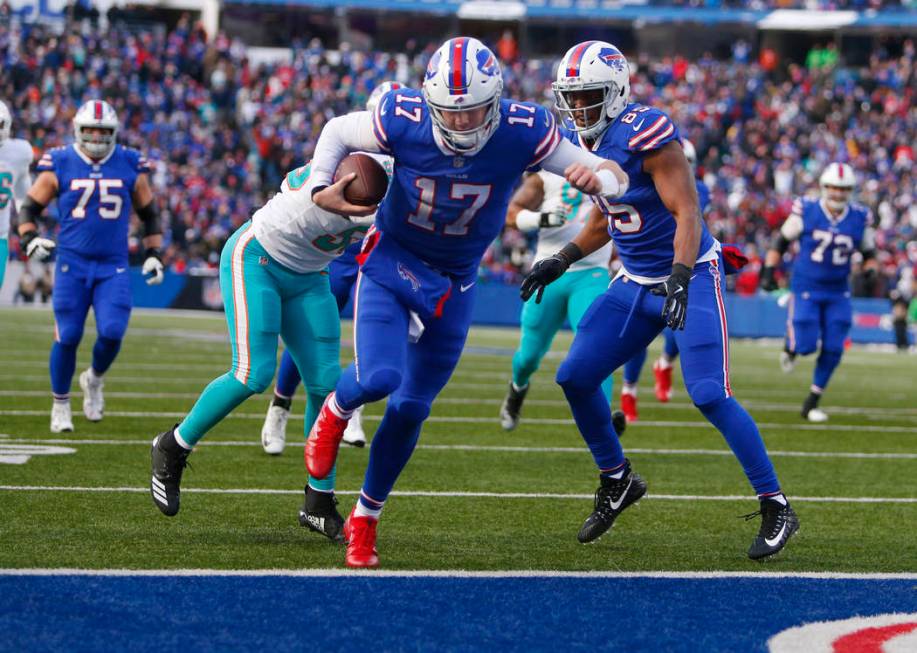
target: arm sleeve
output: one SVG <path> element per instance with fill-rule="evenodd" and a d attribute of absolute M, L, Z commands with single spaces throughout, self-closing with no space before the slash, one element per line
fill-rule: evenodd
<path fill-rule="evenodd" d="M 357 151 L 376 153 L 385 152 L 375 134 L 373 115 L 365 111 L 361 111 L 334 118 L 326 124 L 316 145 L 312 161 L 311 172 L 314 186 L 331 184 L 338 164 L 347 154 Z"/>
<path fill-rule="evenodd" d="M 788 241 L 793 241 L 798 239 L 802 233 L 804 227 L 801 215 L 792 212 L 780 228 L 780 235 Z"/>
<path fill-rule="evenodd" d="M 555 148 L 540 164 L 543 169 L 558 175 L 563 176 L 565 168 L 574 163 L 580 163 L 594 170 L 602 163 L 606 160 L 566 140 L 562 139 Z"/>

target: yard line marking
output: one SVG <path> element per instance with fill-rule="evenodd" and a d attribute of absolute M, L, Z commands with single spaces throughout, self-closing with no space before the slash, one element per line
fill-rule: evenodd
<path fill-rule="evenodd" d="M 40 576 L 165 577 L 177 576 L 188 577 L 301 577 L 312 578 L 361 576 L 379 578 L 426 578 L 467 578 L 488 579 L 492 578 L 657 579 L 707 580 L 720 579 L 787 579 L 846 580 L 917 580 L 917 573 L 907 572 L 815 572 L 731 571 L 599 571 L 517 570 L 474 571 L 460 570 L 375 570 L 338 568 L 324 569 L 260 569 L 238 570 L 214 569 L 92 569 L 60 568 L 1 568 L 0 576 Z"/>
<path fill-rule="evenodd" d="M 780 430 L 823 431 L 830 432 L 841 431 L 864 432 L 900 433 L 917 434 L 917 427 L 910 427 L 890 425 L 799 424 L 758 422 L 758 428 Z M 183 418 L 187 413 L 179 411 L 106 411 L 105 417 L 164 418 Z M 656 427 L 694 427 L 715 428 L 707 421 L 695 421 L 641 420 L 630 425 L 629 428 Z M 424 421 L 432 423 L 443 423 L 496 424 L 495 417 L 430 416 Z M 574 426 L 573 418 L 526 418 L 527 425 Z M 0 416 L 47 416 L 48 410 L 31 410 L 5 409 L 0 411 Z M 263 413 L 255 413 L 233 412 L 223 419 L 241 419 L 262 421 L 264 417 Z M 372 421 L 382 420 L 380 415 L 366 415 L 365 419 Z M 289 420 L 304 420 L 304 415 L 291 414 Z"/>
<path fill-rule="evenodd" d="M 492 445 L 436 444 L 417 444 L 417 449 L 440 451 L 505 452 L 512 453 L 562 453 L 579 454 L 588 453 L 588 447 L 560 447 Z M 826 452 L 812 451 L 770 450 L 769 454 L 774 457 L 867 459 L 913 460 L 917 458 L 917 453 L 905 452 Z M 60 438 L 12 438 L 6 434 L 0 434 L 0 438 L 6 443 L 67 444 L 151 446 L 151 439 L 136 440 Z M 734 456 L 733 452 L 727 449 L 627 448 L 627 454 L 661 455 Z M 260 447 L 261 443 L 255 438 L 248 440 L 209 440 L 200 442 L 195 446 L 218 447 Z M 290 442 L 286 446 L 304 448 L 304 442 Z"/>
<path fill-rule="evenodd" d="M 392 492 L 390 496 L 438 498 L 489 498 L 512 499 L 552 499 L 569 500 L 594 499 L 594 493 L 585 494 L 571 493 L 476 492 L 428 491 L 417 491 L 404 490 Z M 0 485 L 0 491 L 126 493 L 149 493 L 149 487 L 28 486 L 16 485 Z M 812 497 L 794 496 L 792 500 L 796 503 L 835 503 L 878 504 L 882 503 L 901 504 L 917 504 L 917 497 Z M 302 495 L 302 489 L 293 490 L 260 488 L 191 488 L 182 488 L 182 493 L 261 495 Z M 648 494 L 643 498 L 659 500 L 684 501 L 749 501 L 755 498 L 744 495 L 694 495 Z M 337 495 L 359 495 L 360 491 L 334 490 Z"/>

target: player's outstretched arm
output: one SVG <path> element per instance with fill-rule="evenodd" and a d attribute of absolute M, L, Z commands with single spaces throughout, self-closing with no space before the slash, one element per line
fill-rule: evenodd
<path fill-rule="evenodd" d="M 691 277 L 691 272 L 697 259 L 702 229 L 699 202 L 692 172 L 681 145 L 674 140 L 645 156 L 642 168 L 652 177 L 657 193 L 676 221 L 676 230 L 674 238 L 674 256 L 671 274 L 661 287 L 653 289 L 653 293 L 667 296 L 661 313 L 671 329 L 683 329 L 687 318 L 688 288 Z"/>
<path fill-rule="evenodd" d="M 40 173 L 35 182 L 29 190 L 24 201 L 18 210 L 19 220 L 18 233 L 20 237 L 20 247 L 30 259 L 42 261 L 47 260 L 51 255 L 56 246 L 53 240 L 40 237 L 38 231 L 38 223 L 41 215 L 47 205 L 54 199 L 58 191 L 58 181 L 56 175 L 48 170 Z"/>
<path fill-rule="evenodd" d="M 164 267 L 161 256 L 162 236 L 160 220 L 156 206 L 153 200 L 153 195 L 148 176 L 144 174 L 139 174 L 136 180 L 132 196 L 132 200 L 142 224 L 142 244 L 144 248 L 144 260 L 141 271 L 146 278 L 147 285 L 156 285 L 161 284 L 164 278 Z"/>
<path fill-rule="evenodd" d="M 377 206 L 362 206 L 348 203 L 343 195 L 343 189 L 355 176 L 346 177 L 337 184 L 333 184 L 334 175 L 339 163 L 347 154 L 358 151 L 380 153 L 384 152 L 373 131 L 373 115 L 369 112 L 361 111 L 334 118 L 325 125 L 317 143 L 311 164 L 311 174 L 314 180 L 312 199 L 320 207 L 330 212 L 347 216 L 366 216 L 375 213 Z"/>
<path fill-rule="evenodd" d="M 525 176 L 522 184 L 516 191 L 511 199 L 506 218 L 506 225 L 527 232 L 534 231 L 542 227 L 558 226 L 563 223 L 563 215 L 559 216 L 559 220 L 555 219 L 556 214 L 541 212 L 540 208 L 544 200 L 544 183 L 540 175 L 536 173 L 532 173 Z"/>
<path fill-rule="evenodd" d="M 540 164 L 544 169 L 564 177 L 576 189 L 591 195 L 602 195 L 610 199 L 619 198 L 627 192 L 629 180 L 627 175 L 616 162 L 604 159 L 565 140 L 561 140 L 556 149 Z"/>

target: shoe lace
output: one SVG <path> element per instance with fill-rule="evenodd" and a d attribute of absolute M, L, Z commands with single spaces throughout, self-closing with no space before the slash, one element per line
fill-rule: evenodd
<path fill-rule="evenodd" d="M 618 500 L 627 485 L 624 481 L 626 479 L 621 479 L 620 481 L 616 481 L 613 485 L 600 487 L 596 490 L 594 500 L 594 510 L 605 518 L 613 514 L 610 503 Z"/>
<path fill-rule="evenodd" d="M 782 520 L 782 510 L 775 507 L 762 505 L 761 509 L 745 515 L 738 517 L 748 521 L 758 516 L 762 516 L 762 520 L 758 535 L 760 537 L 773 537 L 779 532 Z"/>

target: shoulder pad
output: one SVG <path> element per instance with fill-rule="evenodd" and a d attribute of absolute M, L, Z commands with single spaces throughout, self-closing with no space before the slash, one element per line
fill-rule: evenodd
<path fill-rule="evenodd" d="M 671 119 L 661 110 L 654 107 L 639 105 L 630 108 L 621 119 L 621 124 L 629 125 L 630 131 L 626 131 L 627 139 L 627 150 L 634 152 L 648 152 L 658 148 L 670 141 L 678 138 L 678 131 Z"/>

